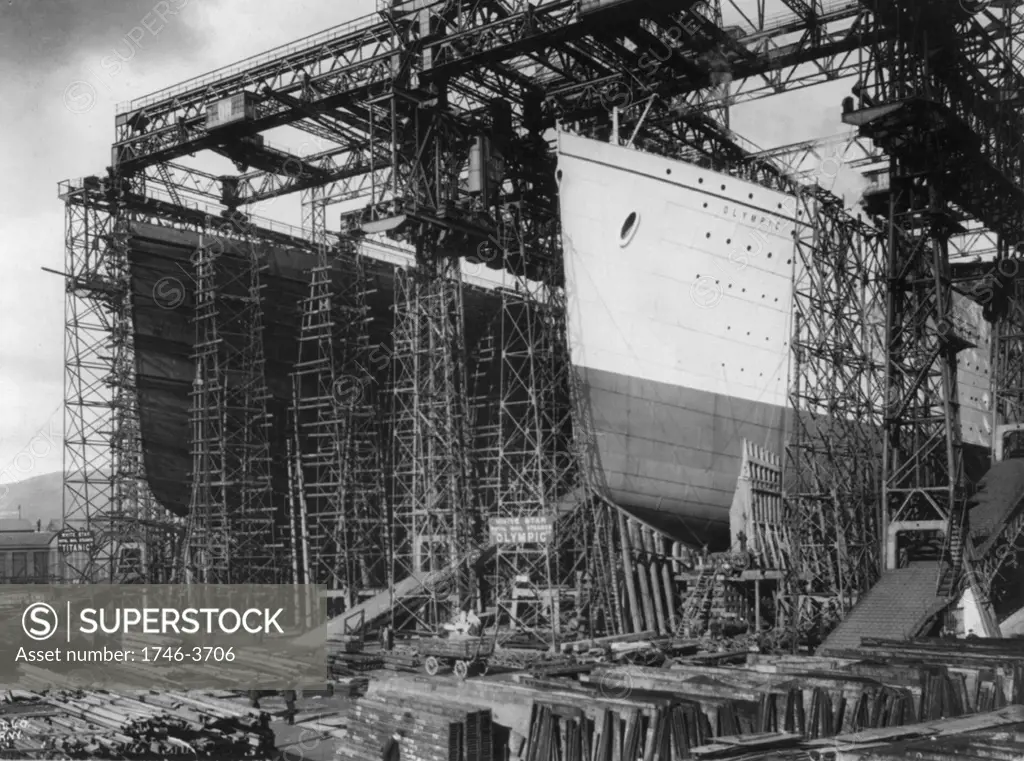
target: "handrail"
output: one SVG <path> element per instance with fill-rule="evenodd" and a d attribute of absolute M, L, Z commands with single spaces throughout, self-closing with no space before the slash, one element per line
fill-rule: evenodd
<path fill-rule="evenodd" d="M 128 113 L 161 101 L 167 100 L 186 92 L 196 90 L 232 76 L 236 76 L 248 70 L 291 54 L 329 43 L 348 34 L 373 27 L 377 14 L 369 14 L 330 28 L 214 70 L 147 95 L 117 104 L 116 114 Z"/>

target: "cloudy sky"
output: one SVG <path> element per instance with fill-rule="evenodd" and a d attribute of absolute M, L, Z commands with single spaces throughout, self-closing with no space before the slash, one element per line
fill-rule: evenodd
<path fill-rule="evenodd" d="M 5 74 L 0 81 L 4 139 L 0 142 L 0 253 L 5 271 L 0 280 L 0 484 L 60 469 L 63 392 L 63 280 L 40 269 L 63 270 L 63 206 L 56 196 L 59 180 L 101 173 L 109 163 L 115 105 L 374 11 L 375 0 L 0 0 L 0 63 Z M 833 86 L 785 96 L 736 111 L 733 128 L 764 148 L 843 131 L 838 110 L 842 93 Z"/>

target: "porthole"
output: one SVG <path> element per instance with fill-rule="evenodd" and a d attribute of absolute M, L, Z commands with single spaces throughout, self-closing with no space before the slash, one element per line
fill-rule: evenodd
<path fill-rule="evenodd" d="M 620 232 L 620 246 L 624 247 L 630 243 L 634 237 L 639 227 L 639 217 L 638 213 L 634 211 L 628 215 L 622 225 Z"/>

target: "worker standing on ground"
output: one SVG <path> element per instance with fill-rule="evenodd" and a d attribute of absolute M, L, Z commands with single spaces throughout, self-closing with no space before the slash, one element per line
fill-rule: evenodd
<path fill-rule="evenodd" d="M 380 644 L 382 651 L 389 652 L 393 649 L 394 643 L 394 635 L 391 626 L 386 624 L 380 629 Z"/>
<path fill-rule="evenodd" d="M 295 690 L 285 690 L 283 695 L 286 705 L 286 713 L 287 723 L 290 725 L 294 725 L 297 711 L 296 706 L 297 694 Z"/>

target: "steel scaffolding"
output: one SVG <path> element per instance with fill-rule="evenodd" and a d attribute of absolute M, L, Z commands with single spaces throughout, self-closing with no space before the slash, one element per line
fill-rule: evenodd
<path fill-rule="evenodd" d="M 156 505 L 146 481 L 135 374 L 135 357 L 132 320 L 134 297 L 129 267 L 131 216 L 124 206 L 125 193 L 137 189 L 127 184 L 118 186 L 108 179 L 93 178 L 60 184 L 60 197 L 65 203 L 65 414 L 63 524 L 66 530 L 79 533 L 76 538 L 82 550 L 64 558 L 72 581 L 97 583 L 166 581 L 168 554 L 176 537 L 172 523 Z"/>
<path fill-rule="evenodd" d="M 184 579 L 199 583 L 272 583 L 283 580 L 271 478 L 268 401 L 262 340 L 262 296 L 261 273 L 265 263 L 260 244 L 248 239 L 237 241 L 203 237 L 195 256 L 195 373 L 191 403 L 192 493 L 187 522 L 184 563 Z"/>
<path fill-rule="evenodd" d="M 421 581 L 427 593 L 413 604 L 396 597 L 393 621 L 403 625 L 405 616 L 413 619 L 417 628 L 432 631 L 475 603 L 475 585 L 465 565 L 468 555 L 479 546 L 481 529 L 470 460 L 469 417 L 463 336 L 464 318 L 460 270 L 457 260 L 441 259 L 430 272 L 428 265 L 396 272 L 393 410 L 394 455 L 392 461 L 391 584 L 407 578 Z M 427 578 L 453 571 L 453 584 L 431 585 Z"/>
<path fill-rule="evenodd" d="M 793 347 L 789 400 L 794 413 L 786 460 L 786 509 L 792 556 L 783 567 L 788 571 L 787 624 L 800 632 L 812 625 L 828 628 L 874 583 L 881 569 L 879 490 L 885 347 L 885 235 L 871 224 L 846 214 L 840 200 L 810 187 L 795 197 L 799 223 L 795 237 L 795 255 Z"/>
<path fill-rule="evenodd" d="M 361 256 L 350 252 L 329 258 L 327 249 L 320 245 L 317 264 L 312 270 L 308 296 L 303 300 L 298 355 L 292 375 L 291 440 L 293 483 L 289 499 L 293 507 L 289 527 L 296 582 L 318 584 L 331 590 L 342 591 L 350 606 L 360 591 L 383 585 L 382 564 L 386 562 L 382 532 L 386 514 L 382 509 L 382 485 L 375 415 L 371 403 L 374 378 L 365 371 L 369 345 L 365 279 Z"/>

